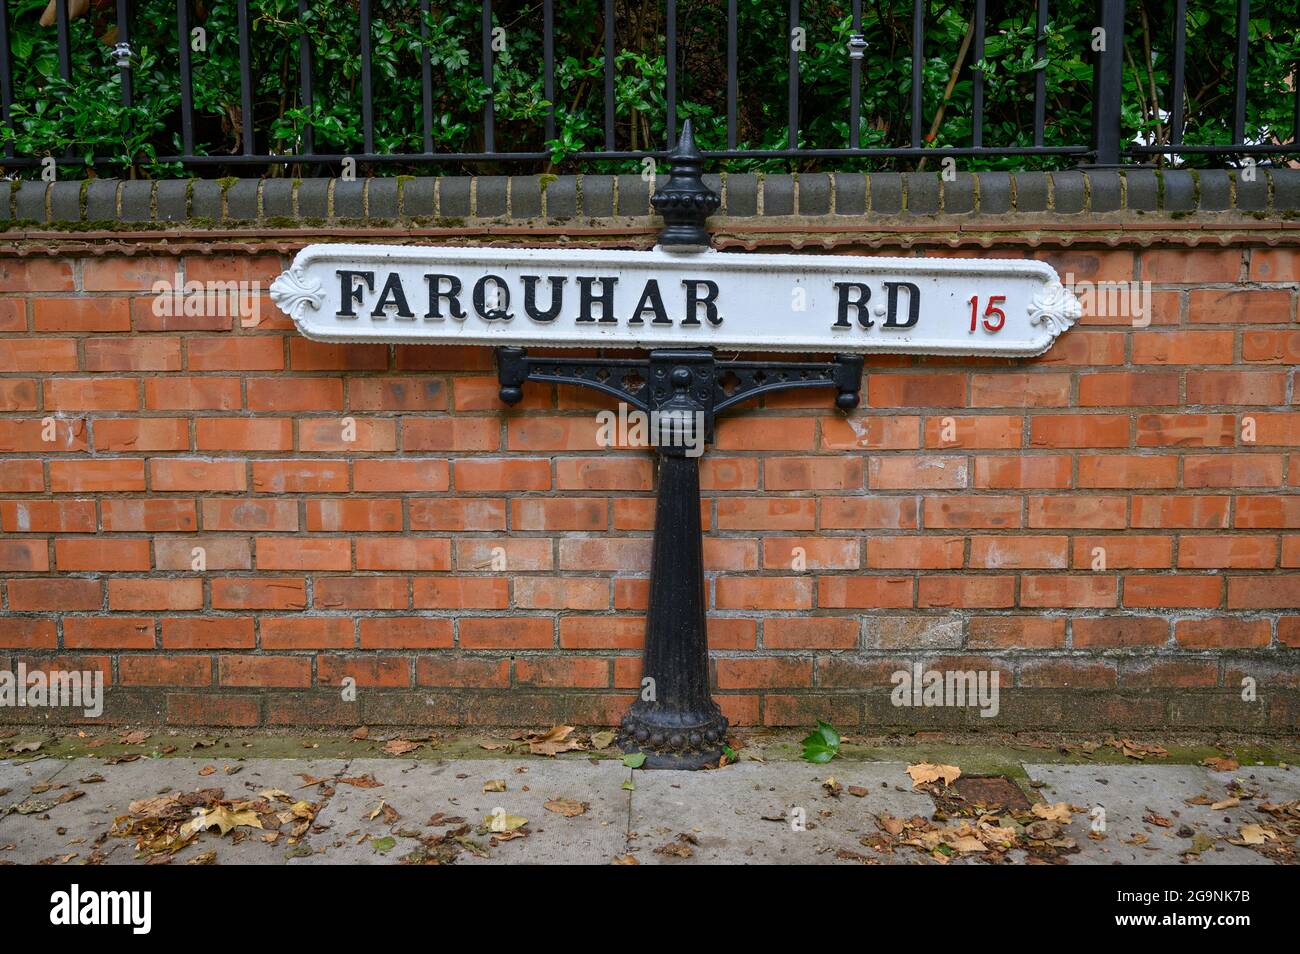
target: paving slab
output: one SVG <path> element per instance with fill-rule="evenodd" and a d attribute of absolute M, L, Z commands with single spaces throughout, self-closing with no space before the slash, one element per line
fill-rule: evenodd
<path fill-rule="evenodd" d="M 65 765 L 63 761 L 41 757 L 27 760 L 0 760 L 0 789 L 11 789 L 9 793 L 0 797 L 0 808 L 26 796 L 32 785 L 43 781 L 60 770 Z"/>
<path fill-rule="evenodd" d="M 636 772 L 632 848 L 639 864 L 807 864 L 832 862 L 840 849 L 866 854 L 859 838 L 876 831 L 875 818 L 885 812 L 896 817 L 933 816 L 934 803 L 925 793 L 911 791 L 905 763 L 835 763 L 827 767 L 802 763 L 743 762 L 717 772 Z M 672 845 L 683 833 L 695 839 L 690 860 L 654 850 Z M 927 863 L 925 856 L 910 850 L 891 856 L 873 856 L 886 863 Z M 822 784 L 831 776 L 844 788 L 838 797 L 830 797 Z M 868 790 L 861 799 L 848 793 L 850 785 Z M 803 820 L 802 831 L 791 822 L 796 816 Z"/>
<path fill-rule="evenodd" d="M 111 829 L 115 818 L 126 813 L 132 801 L 170 792 L 189 792 L 210 788 L 222 788 L 227 799 L 254 798 L 263 790 L 277 788 L 311 801 L 319 800 L 314 790 L 304 789 L 298 773 L 333 776 L 345 772 L 346 760 L 267 759 L 251 760 L 223 759 L 144 758 L 111 766 L 96 757 L 68 760 L 42 760 L 52 771 L 37 781 L 66 785 L 33 797 L 53 802 L 66 792 L 79 791 L 85 793 L 73 800 L 50 806 L 48 810 L 26 814 L 11 813 L 0 819 L 0 844 L 15 846 L 0 854 L 0 858 L 19 863 L 32 863 L 77 852 L 73 864 L 87 856 L 99 838 Z M 221 863 L 280 864 L 286 860 L 285 838 L 273 845 L 262 842 L 252 831 L 241 841 L 205 833 L 175 855 L 172 863 L 183 863 L 215 847 Z M 99 846 L 108 864 L 146 863 L 147 859 L 136 859 L 132 840 L 110 836 Z M 0 809 L 23 801 L 16 790 L 0 801 Z M 216 769 L 209 775 L 199 774 L 208 766 Z M 102 775 L 104 781 L 81 781 Z M 228 775 L 227 766 L 238 770 Z"/>
<path fill-rule="evenodd" d="M 1045 801 L 1105 809 L 1106 839 L 1089 839 L 1090 822 L 1087 815 L 1074 815 L 1067 834 L 1078 841 L 1082 852 L 1070 858 L 1070 863 L 1179 864 L 1193 842 L 1184 829 L 1210 836 L 1215 842 L 1214 850 L 1200 853 L 1200 864 L 1267 864 L 1269 860 L 1247 848 L 1228 844 L 1224 839 L 1237 837 L 1240 826 L 1261 820 L 1245 801 L 1240 807 L 1212 812 L 1208 805 L 1188 805 L 1187 800 L 1203 794 L 1218 800 L 1227 797 L 1226 784 L 1243 773 L 1214 773 L 1198 765 L 1114 765 L 1110 766 L 1025 764 L 1029 778 L 1045 783 L 1039 790 Z M 1295 770 L 1267 769 L 1280 800 L 1294 799 L 1300 776 Z M 1168 828 L 1143 819 L 1151 814 L 1173 822 Z M 1130 844 L 1139 833 L 1147 838 L 1144 844 Z M 1282 790 L 1289 784 L 1289 796 Z"/>
<path fill-rule="evenodd" d="M 888 856 L 860 846 L 862 836 L 876 832 L 878 816 L 934 818 L 935 806 L 928 793 L 912 790 L 906 762 L 839 760 L 823 767 L 796 761 L 746 761 L 711 772 L 629 771 L 618 759 L 560 758 L 240 758 L 237 744 L 225 744 L 184 756 L 149 756 L 120 764 L 89 756 L 0 760 L 0 845 L 0 862 L 82 864 L 96 847 L 109 864 L 143 864 L 131 840 L 107 834 L 132 801 L 161 794 L 220 787 L 226 799 L 254 798 L 269 788 L 320 805 L 310 832 L 292 847 L 284 836 L 268 844 L 257 829 L 241 828 L 224 837 L 205 831 L 169 861 L 184 864 L 215 850 L 217 864 L 396 864 L 419 847 L 421 838 L 469 823 L 472 842 L 487 849 L 482 857 L 467 849 L 455 857 L 458 864 L 606 864 L 626 854 L 642 864 L 854 864 L 860 856 L 885 864 L 932 864 L 932 857 L 909 848 Z M 1029 764 L 1022 765 L 1043 800 L 1081 806 L 1064 832 L 1081 847 L 1067 864 L 1267 864 L 1269 858 L 1228 842 L 1245 825 L 1272 821 L 1255 806 L 1300 800 L 1300 768 L 1246 765 L 1232 772 L 1214 772 L 1197 764 Z M 479 827 L 497 810 L 528 819 L 528 836 L 492 844 Z M 1239 793 L 1240 805 L 1218 811 L 1186 802 L 1198 795 L 1220 800 Z M 544 808 L 554 798 L 585 802 L 586 810 L 571 817 Z M 1105 808 L 1106 838 L 1090 839 L 1090 809 Z M 1210 837 L 1213 847 L 1187 858 L 1197 834 Z M 842 788 L 832 797 L 823 783 L 832 776 Z M 348 784 L 343 779 L 373 779 L 378 785 Z M 955 864 L 982 863 L 973 856 L 952 859 Z M 1024 853 L 1013 852 L 1007 860 L 1023 863 Z M 505 791 L 484 791 L 494 781 Z M 71 791 L 84 794 L 59 803 Z M 427 824 L 439 812 L 444 821 Z"/>
<path fill-rule="evenodd" d="M 330 826 L 328 832 L 308 838 L 313 855 L 291 859 L 291 864 L 388 864 L 418 848 L 419 839 L 403 833 L 435 834 L 456 826 L 424 824 L 436 813 L 463 818 L 476 830 L 470 837 L 485 845 L 489 837 L 475 833 L 486 817 L 498 809 L 528 819 L 529 837 L 503 842 L 490 849 L 485 859 L 463 851 L 456 863 L 475 864 L 607 864 L 624 850 L 627 819 L 627 793 L 620 788 L 629 771 L 617 761 L 518 759 L 426 762 L 404 762 L 380 759 L 356 759 L 350 764 L 349 775 L 358 777 L 369 775 L 384 784 L 379 788 L 360 788 L 342 783 L 315 821 L 318 827 Z M 544 802 L 564 798 L 588 803 L 586 812 L 569 818 L 545 809 Z M 370 817 L 382 800 L 402 817 L 394 822 Z M 375 842 L 391 835 L 396 846 L 380 853 Z M 483 792 L 486 783 L 504 781 L 505 792 Z"/>

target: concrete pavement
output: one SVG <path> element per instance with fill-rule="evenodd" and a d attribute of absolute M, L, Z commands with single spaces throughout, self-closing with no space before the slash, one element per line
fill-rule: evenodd
<path fill-rule="evenodd" d="M 117 818 L 143 819 L 129 807 L 145 799 L 207 791 L 171 813 L 172 829 L 219 799 L 265 824 L 200 831 L 178 853 L 152 855 L 153 861 L 292 865 L 448 862 L 463 864 L 560 863 L 610 864 L 815 863 L 913 864 L 1048 861 L 1071 864 L 1266 864 L 1294 859 L 1287 846 L 1300 823 L 1277 808 L 1300 800 L 1300 770 L 1288 763 L 1240 766 L 1230 771 L 1160 759 L 1101 763 L 1033 761 L 1020 752 L 1001 752 L 1002 773 L 1043 813 L 992 811 L 993 824 L 1021 839 L 1007 850 L 962 847 L 979 816 L 959 799 L 913 786 L 908 767 L 918 756 L 883 761 L 846 755 L 823 767 L 789 759 L 745 759 L 719 770 L 692 773 L 631 771 L 612 753 L 566 753 L 554 759 L 533 755 L 439 757 L 434 746 L 410 758 L 376 756 L 371 745 L 359 756 L 258 756 L 255 744 L 159 753 L 154 741 L 137 756 L 27 753 L 0 761 L 0 863 L 141 864 L 152 858 L 135 850 L 140 828 L 126 838 L 112 833 Z M 1247 825 L 1262 828 L 1267 852 L 1238 843 Z M 970 775 L 999 752 L 986 746 L 970 750 Z M 948 764 L 963 764 L 958 745 L 941 753 Z"/>

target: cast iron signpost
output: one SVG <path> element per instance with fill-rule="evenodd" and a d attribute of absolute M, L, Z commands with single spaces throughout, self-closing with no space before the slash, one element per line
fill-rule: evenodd
<path fill-rule="evenodd" d="M 576 384 L 600 390 L 650 417 L 658 454 L 657 497 L 643 668 L 646 689 L 624 717 L 619 734 L 623 750 L 645 752 L 647 767 L 696 768 L 718 764 L 728 724 L 710 695 L 697 449 L 712 438 L 715 415 L 761 394 L 794 388 L 833 388 L 836 406 L 846 411 L 858 405 L 864 353 L 1030 356 L 1044 352 L 1079 317 L 1079 304 L 1049 265 L 1040 262 L 901 259 L 839 256 L 723 254 L 709 249 L 705 221 L 718 207 L 720 198 L 701 181 L 701 162 L 688 121 L 672 154 L 670 178 L 650 199 L 666 223 L 654 251 L 313 245 L 303 249 L 271 288 L 271 297 L 309 339 L 337 342 L 407 342 L 496 346 L 501 400 L 518 403 L 526 380 Z M 530 355 L 527 346 L 645 348 L 647 358 L 615 359 Z M 726 360 L 715 351 L 836 352 L 828 362 Z"/>

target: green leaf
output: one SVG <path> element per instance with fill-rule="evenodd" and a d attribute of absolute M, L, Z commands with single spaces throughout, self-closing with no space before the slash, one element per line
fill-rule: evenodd
<path fill-rule="evenodd" d="M 373 839 L 371 843 L 372 847 L 377 853 L 384 854 L 393 849 L 396 844 L 395 838 L 391 836 L 386 836 L 379 839 Z"/>
<path fill-rule="evenodd" d="M 814 764 L 822 764 L 829 763 L 835 756 L 836 752 L 831 749 L 805 743 L 803 758 L 807 761 Z"/>
<path fill-rule="evenodd" d="M 625 766 L 631 769 L 641 768 L 646 759 L 645 753 L 631 753 L 624 755 L 622 761 Z"/>
<path fill-rule="evenodd" d="M 829 724 L 819 720 L 816 729 L 803 740 L 803 759 L 815 764 L 824 764 L 830 762 L 838 753 L 841 741 L 839 733 Z"/>

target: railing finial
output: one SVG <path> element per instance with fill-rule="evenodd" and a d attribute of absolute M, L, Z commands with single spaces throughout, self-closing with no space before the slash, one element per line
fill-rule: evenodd
<path fill-rule="evenodd" d="M 705 220 L 720 207 L 720 196 L 703 182 L 702 173 L 704 158 L 696 146 L 691 121 L 686 119 L 676 146 L 669 152 L 670 174 L 663 186 L 655 191 L 650 200 L 654 210 L 663 217 L 665 224 L 659 235 L 658 244 L 672 250 L 683 250 L 707 248 L 710 242 Z"/>

